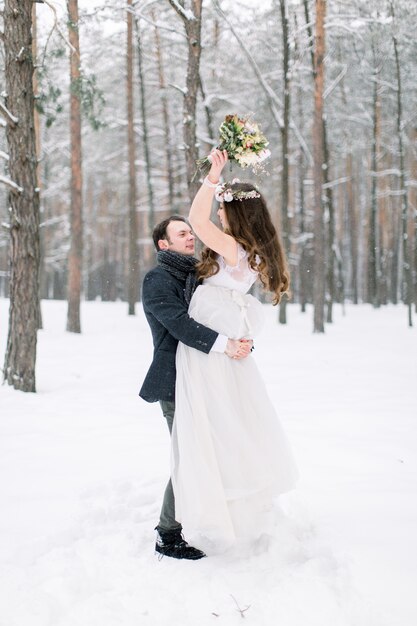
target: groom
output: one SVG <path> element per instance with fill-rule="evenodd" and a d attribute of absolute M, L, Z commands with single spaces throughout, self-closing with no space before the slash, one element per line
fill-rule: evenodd
<path fill-rule="evenodd" d="M 195 237 L 187 221 L 181 216 L 174 215 L 157 224 L 153 232 L 153 239 L 157 252 L 157 266 L 147 273 L 144 279 L 142 291 L 143 308 L 152 333 L 154 348 L 153 360 L 139 394 L 147 402 L 159 402 L 171 434 L 175 410 L 176 353 L 178 341 L 208 354 L 211 351 L 221 352 L 232 358 L 238 359 L 246 357 L 250 350 L 251 343 L 230 339 L 198 323 L 188 316 L 188 306 L 197 284 L 195 266 L 198 261 L 194 256 L 195 244 Z M 157 537 L 155 549 L 159 554 L 181 559 L 197 560 L 205 556 L 204 552 L 189 545 L 182 536 L 182 526 L 175 518 L 175 504 L 171 479 L 165 491 L 157 532 Z"/>

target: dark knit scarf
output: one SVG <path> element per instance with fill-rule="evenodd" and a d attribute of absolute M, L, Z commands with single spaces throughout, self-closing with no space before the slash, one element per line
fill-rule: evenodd
<path fill-rule="evenodd" d="M 189 305 L 192 296 L 198 284 L 198 280 L 195 271 L 195 267 L 198 261 L 195 257 L 181 254 L 170 250 L 161 250 L 157 252 L 157 259 L 158 265 L 180 280 L 185 284 L 184 293 L 186 303 Z"/>

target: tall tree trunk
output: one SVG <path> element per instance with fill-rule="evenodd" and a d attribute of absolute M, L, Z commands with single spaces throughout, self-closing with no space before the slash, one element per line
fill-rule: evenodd
<path fill-rule="evenodd" d="M 84 251 L 86 262 L 87 271 L 85 288 L 86 292 L 85 296 L 87 300 L 94 300 L 96 296 L 95 291 L 95 279 L 94 256 L 95 250 L 94 225 L 96 222 L 96 217 L 94 213 L 94 176 L 90 174 L 87 179 L 85 187 L 86 191 L 84 205 L 86 217 L 86 226 L 85 249 Z"/>
<path fill-rule="evenodd" d="M 351 291 L 353 303 L 358 305 L 357 254 L 357 247 L 358 243 L 357 236 L 357 225 L 356 210 L 354 198 L 354 186 L 353 163 L 352 151 L 350 137 L 348 128 L 344 128 L 344 138 L 347 146 L 346 163 L 346 185 L 344 197 L 345 211 L 346 217 L 344 221 L 346 225 L 345 233 L 347 242 L 345 256 L 350 259 L 351 269 Z M 340 82 L 342 101 L 347 115 L 348 109 L 348 101 L 345 87 L 344 78 Z M 344 61 L 339 47 L 338 49 L 338 57 L 340 64 Z M 344 287 L 343 289 L 343 300 L 344 298 Z M 343 271 L 343 266 L 339 271 Z"/>
<path fill-rule="evenodd" d="M 391 225 L 392 233 L 390 257 L 390 267 L 391 271 L 390 284 L 390 302 L 395 305 L 398 304 L 398 280 L 399 274 L 400 242 L 400 237 L 399 235 L 400 231 L 398 217 L 396 210 L 393 210 L 392 203 L 391 201 Z"/>
<path fill-rule="evenodd" d="M 211 70 L 211 81 L 216 84 L 218 77 L 218 69 L 221 63 L 221 50 L 219 44 L 221 29 L 219 21 L 216 16 L 213 16 L 213 30 L 212 37 L 211 41 L 213 54 L 213 58 Z"/>
<path fill-rule="evenodd" d="M 78 8 L 78 0 L 67 0 L 68 21 L 69 41 L 73 48 L 70 54 L 70 86 L 71 90 L 70 105 L 71 166 L 71 207 L 70 211 L 71 231 L 71 239 L 68 263 L 68 302 L 67 331 L 81 333 L 80 314 L 80 308 L 82 273 L 83 237 L 82 212 L 82 166 L 81 143 L 81 109 L 80 56 Z"/>
<path fill-rule="evenodd" d="M 10 190 L 8 201 L 10 209 L 10 262 L 11 266 L 9 324 L 4 369 L 4 379 L 16 389 L 27 392 L 36 392 L 35 370 L 38 321 L 39 275 L 39 197 L 36 172 L 37 165 L 34 123 L 33 64 L 31 44 L 32 0 L 4 0 L 4 35 L 6 98 L 7 121 L 6 133 L 9 155 Z"/>
<path fill-rule="evenodd" d="M 314 57 L 313 35 L 313 31 L 309 13 L 309 8 L 308 4 L 309 0 L 303 0 L 304 14 L 308 39 L 310 43 L 309 50 L 310 48 L 310 54 L 312 70 L 314 75 L 315 62 Z"/>
<path fill-rule="evenodd" d="M 163 126 L 166 161 L 166 172 L 168 185 L 169 201 L 169 209 L 171 214 L 176 213 L 177 209 L 175 199 L 175 194 L 173 170 L 173 152 L 171 128 L 168 99 L 166 92 L 166 88 L 165 73 L 159 31 L 156 21 L 155 9 L 151 9 L 151 14 L 152 20 L 155 25 L 155 38 L 159 85 L 161 96 Z"/>
<path fill-rule="evenodd" d="M 317 180 L 316 173 L 317 169 L 316 158 L 317 150 L 321 152 L 321 184 L 329 181 L 329 154 L 323 108 L 323 96 L 321 95 L 321 105 L 322 127 L 321 131 L 322 139 L 321 146 L 317 146 L 315 138 L 314 125 L 313 126 L 313 142 L 316 149 L 314 160 L 313 174 L 314 180 L 314 224 L 313 255 L 314 271 L 313 276 L 314 286 L 313 293 L 314 315 L 314 332 L 324 332 L 324 309 L 326 286 L 326 280 L 329 287 L 329 298 L 327 314 L 327 321 L 332 321 L 333 275 L 333 268 L 325 274 L 326 268 L 326 253 L 325 249 L 326 235 L 323 200 L 323 187 L 321 192 L 322 218 L 317 217 Z M 317 69 L 316 64 L 318 36 L 316 32 L 316 47 L 313 46 L 313 30 L 310 18 L 308 0 L 303 0 L 304 14 L 308 39 L 310 43 L 310 54 L 315 93 L 315 102 L 316 104 L 317 81 Z M 333 211 L 331 190 L 326 187 L 326 203 L 329 215 L 328 251 L 327 255 L 330 264 L 332 260 L 334 251 L 331 243 L 333 239 L 333 224 L 331 220 Z M 316 293 L 316 280 L 323 280 L 322 294 Z M 317 231 L 320 220 L 322 224 L 322 232 L 320 236 L 320 244 L 317 240 Z M 319 279 L 314 276 L 320 264 L 323 277 Z M 323 80 L 322 93 L 324 89 L 324 68 L 323 71 Z M 319 300 L 320 313 L 316 305 L 318 299 Z M 316 252 L 322 258 L 316 260 Z M 323 317 L 323 322 L 316 319 Z M 318 11 L 316 1 L 316 17 Z M 323 33 L 323 47 L 325 45 Z"/>
<path fill-rule="evenodd" d="M 282 165 L 281 188 L 281 214 L 282 238 L 285 251 L 287 258 L 289 258 L 290 250 L 290 232 L 289 205 L 289 132 L 290 110 L 290 84 L 289 61 L 290 56 L 289 35 L 288 10 L 287 0 L 279 0 L 280 5 L 281 23 L 283 38 L 283 84 L 284 88 L 283 99 L 284 104 L 283 111 L 283 125 L 281 131 Z M 283 324 L 287 324 L 287 296 L 280 301 L 279 314 L 279 323 Z"/>
<path fill-rule="evenodd" d="M 39 89 L 38 84 L 37 57 L 37 18 L 36 7 L 37 3 L 33 1 L 32 14 L 32 51 L 33 73 L 33 88 L 34 102 L 37 98 Z M 34 124 L 36 148 L 36 159 L 37 157 L 36 167 L 37 183 L 39 190 L 41 187 L 40 163 L 41 153 L 41 137 L 40 116 L 37 107 L 34 105 Z"/>
<path fill-rule="evenodd" d="M 301 309 L 303 313 L 306 311 L 307 297 L 307 260 L 308 256 L 307 252 L 308 242 L 306 235 L 306 219 L 305 202 L 304 181 L 306 173 L 305 154 L 299 147 L 297 160 L 298 164 L 298 171 L 297 175 L 298 183 L 299 229 L 300 248 L 298 272 L 299 276 L 299 294 Z M 300 81 L 297 88 L 297 99 L 298 119 L 301 131 L 303 131 L 304 127 L 303 94 Z M 297 35 L 295 38 L 295 55 L 297 59 L 301 51 Z M 299 32 L 296 13 L 294 13 L 294 21 L 295 33 Z"/>
<path fill-rule="evenodd" d="M 213 117 L 211 109 L 206 100 L 206 95 L 203 82 L 200 73 L 199 80 L 199 87 L 201 96 L 203 103 L 205 114 L 206 119 L 207 135 L 211 142 L 207 142 L 204 148 L 207 153 L 209 153 L 215 144 L 215 135 L 213 125 Z"/>
<path fill-rule="evenodd" d="M 128 315 L 135 315 L 135 305 L 138 298 L 138 288 L 139 270 L 138 247 L 137 243 L 138 237 L 138 225 L 136 205 L 137 199 L 136 181 L 135 158 L 134 115 L 133 90 L 133 27 L 132 0 L 128 0 L 127 19 L 127 81 L 126 85 L 127 91 L 127 114 L 128 122 L 127 126 L 128 138 L 129 187 L 128 197 L 129 205 L 128 230 L 129 235 L 128 268 Z"/>
<path fill-rule="evenodd" d="M 346 166 L 347 176 L 347 211 L 348 217 L 349 235 L 351 262 L 351 281 L 352 297 L 353 303 L 357 305 L 359 302 L 358 279 L 358 233 L 357 224 L 358 220 L 354 192 L 354 186 L 353 157 L 350 151 L 347 156 L 347 162 Z"/>
<path fill-rule="evenodd" d="M 354 165 L 355 169 L 356 185 L 355 184 L 356 192 L 357 220 L 358 228 L 356 234 L 357 242 L 356 246 L 357 254 L 358 276 L 358 287 L 359 297 L 361 301 L 366 301 L 366 260 L 368 248 L 367 245 L 366 232 L 365 228 L 361 227 L 369 217 L 369 159 L 364 151 L 355 161 Z"/>
<path fill-rule="evenodd" d="M 322 182 L 326 185 L 323 189 L 325 196 L 328 228 L 327 237 L 327 267 L 326 278 L 328 290 L 327 313 L 327 322 L 332 324 L 332 310 L 335 294 L 334 277 L 335 255 L 335 244 L 334 239 L 335 221 L 332 190 L 330 186 L 330 156 L 328 147 L 326 123 L 324 116 L 323 105 L 323 96 L 321 96 L 322 118 Z M 304 12 L 308 37 L 311 43 L 313 40 L 313 33 L 309 13 L 308 0 L 303 0 Z M 315 80 L 315 102 L 316 100 L 316 93 L 317 69 L 316 64 L 317 44 L 315 50 L 311 47 L 310 52 L 313 76 Z M 325 234 L 325 222 L 323 213 L 323 272 L 326 272 L 326 261 L 324 248 L 326 239 Z M 325 283 L 323 297 L 325 302 L 326 283 Z M 323 85 L 322 89 L 324 90 L 324 68 L 323 71 Z M 316 3 L 316 21 L 317 19 L 317 1 Z M 324 3 L 324 11 L 326 10 L 325 1 Z M 323 38 L 323 46 L 326 45 Z M 315 141 L 313 130 L 313 142 Z M 316 318 L 316 306 L 315 308 L 315 320 Z M 315 225 L 317 216 L 315 214 Z M 316 321 L 314 327 L 316 332 Z M 324 47 L 323 49 L 323 59 L 324 57 Z M 315 254 L 317 247 L 315 246 Z M 324 208 L 322 205 L 322 212 Z"/>
<path fill-rule="evenodd" d="M 404 141 L 403 137 L 404 133 L 402 115 L 402 85 L 400 64 L 397 39 L 394 30 L 392 36 L 393 41 L 396 71 L 397 93 L 397 129 L 400 163 L 401 207 L 402 241 L 402 292 L 403 300 L 407 307 L 408 317 L 408 324 L 411 328 L 413 324 L 412 315 L 412 292 L 411 269 L 409 258 L 408 225 L 408 199 L 405 166 Z M 395 18 L 393 1 L 391 0 L 390 5 L 395 29 Z"/>
<path fill-rule="evenodd" d="M 148 132 L 148 122 L 146 108 L 146 101 L 145 84 L 143 66 L 143 61 L 142 42 L 139 18 L 135 18 L 136 36 L 137 44 L 138 71 L 140 95 L 140 105 L 142 121 L 144 157 L 145 157 L 146 180 L 148 195 L 148 231 L 145 235 L 151 237 L 154 226 L 155 216 L 154 198 L 152 180 L 152 172 L 149 145 Z"/>
<path fill-rule="evenodd" d="M 301 253 L 300 251 L 299 272 L 300 298 L 301 311 L 306 312 L 307 296 L 307 272 L 308 248 L 309 240 L 307 239 L 306 226 L 305 198 L 304 185 L 304 180 L 306 171 L 304 153 L 300 148 L 298 151 L 298 185 L 299 207 L 299 226 Z M 301 90 L 299 90 L 298 98 L 299 118 L 300 121 L 303 115 Z"/>
<path fill-rule="evenodd" d="M 325 38 L 324 24 L 326 11 L 326 0 L 316 0 L 316 25 L 314 59 L 314 112 L 313 135 L 314 175 L 314 332 L 324 332 L 325 271 L 325 245 L 322 195 L 323 187 L 323 108 L 324 72 Z"/>
<path fill-rule="evenodd" d="M 369 229 L 368 262 L 367 271 L 367 284 L 368 300 L 376 308 L 380 306 L 379 282 L 379 274 L 380 254 L 378 226 L 378 162 L 380 126 L 380 103 L 378 77 L 379 71 L 374 44 L 372 44 L 374 69 L 373 74 L 373 125 L 372 148 L 372 168 L 371 191 L 371 207 Z"/>
<path fill-rule="evenodd" d="M 323 169 L 324 191 L 328 227 L 327 234 L 327 270 L 326 274 L 327 280 L 328 297 L 327 304 L 327 323 L 332 323 L 332 319 L 333 304 L 335 300 L 335 268 L 336 258 L 335 251 L 336 247 L 335 238 L 335 214 L 333 198 L 333 193 L 330 178 L 329 152 L 328 145 L 326 120 L 323 117 L 323 124 L 322 128 L 323 136 Z"/>
<path fill-rule="evenodd" d="M 381 278 L 379 284 L 379 296 L 381 305 L 386 305 L 388 301 L 388 277 L 387 248 L 386 241 L 388 234 L 388 226 L 385 209 L 381 202 L 379 202 L 379 222 L 378 227 L 379 231 L 380 253 L 380 264 Z"/>
<path fill-rule="evenodd" d="M 36 11 L 37 3 L 34 1 L 32 11 L 32 61 L 34 66 L 33 77 L 33 92 L 35 101 L 38 95 L 38 83 L 37 60 L 37 15 Z M 37 186 L 40 191 L 41 188 L 40 163 L 41 153 L 40 117 L 36 106 L 34 106 L 34 121 L 36 148 L 36 168 Z M 44 236 L 41 228 L 39 233 L 40 239 L 39 283 L 38 314 L 38 329 L 43 329 L 41 307 L 42 280 L 44 272 Z M 40 212 L 42 212 L 42 206 L 40 206 Z"/>
<path fill-rule="evenodd" d="M 202 0 L 191 0 L 190 9 L 186 12 L 180 3 L 169 0 L 171 4 L 183 20 L 187 38 L 188 50 L 188 57 L 186 83 L 186 87 L 184 92 L 183 111 L 183 133 L 186 162 L 187 182 L 190 203 L 194 198 L 201 183 L 193 179 L 196 168 L 196 161 L 198 157 L 198 152 L 196 136 L 196 110 L 197 96 L 200 80 L 199 76 L 200 68 L 201 46 L 201 34 Z"/>
<path fill-rule="evenodd" d="M 411 156 L 412 161 L 411 166 L 411 179 L 413 182 L 409 189 L 410 193 L 409 203 L 414 215 L 414 241 L 413 274 L 414 296 L 415 311 L 417 314 L 417 185 L 417 126 L 414 126 L 411 131 L 411 145 L 414 146 L 414 150 Z"/>

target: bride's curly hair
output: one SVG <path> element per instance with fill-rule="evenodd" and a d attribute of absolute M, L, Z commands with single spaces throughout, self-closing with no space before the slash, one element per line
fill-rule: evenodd
<path fill-rule="evenodd" d="M 273 305 L 278 304 L 283 294 L 289 293 L 290 280 L 288 268 L 283 247 L 272 221 L 264 198 L 261 196 L 256 198 L 233 199 L 232 201 L 223 203 L 228 225 L 225 232 L 233 237 L 245 250 L 248 254 L 248 260 L 251 268 L 258 272 L 261 282 L 266 290 L 273 293 Z M 206 247 L 202 253 L 202 259 L 196 266 L 198 278 L 203 279 L 215 275 L 219 270 L 219 265 L 216 259 L 217 253 Z M 232 192 L 239 191 L 249 192 L 258 190 L 251 184 L 239 182 L 231 185 Z M 256 261 L 259 256 L 259 263 Z"/>

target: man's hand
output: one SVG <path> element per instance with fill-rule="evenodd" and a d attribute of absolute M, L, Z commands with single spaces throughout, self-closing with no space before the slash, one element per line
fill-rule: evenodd
<path fill-rule="evenodd" d="M 229 339 L 226 345 L 225 354 L 231 358 L 236 359 L 242 359 L 247 357 L 250 353 L 253 342 L 250 340 L 237 340 Z"/>

